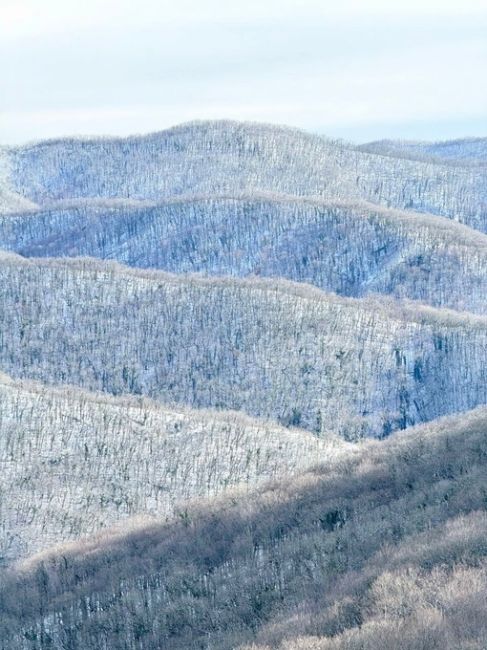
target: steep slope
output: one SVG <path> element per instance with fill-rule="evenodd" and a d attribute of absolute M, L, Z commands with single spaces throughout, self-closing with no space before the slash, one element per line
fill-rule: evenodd
<path fill-rule="evenodd" d="M 382 299 L 355 300 L 324 293 L 310 286 L 270 280 L 240 280 L 175 276 L 153 271 L 140 271 L 94 260 L 27 260 L 8 253 L 0 263 L 0 368 L 15 377 L 36 379 L 52 383 L 68 383 L 116 394 L 129 392 L 150 396 L 166 402 L 238 410 L 316 431 L 333 430 L 350 439 L 363 435 L 388 435 L 392 430 L 486 403 L 487 320 L 483 317 L 438 310 L 415 304 Z"/>
<path fill-rule="evenodd" d="M 34 212 L 0 216 L 0 246 L 27 256 L 90 256 L 113 259 L 140 268 L 157 268 L 172 272 L 203 272 L 207 274 L 245 276 L 251 274 L 287 278 L 295 281 L 311 283 L 323 289 L 350 296 L 360 296 L 375 292 L 424 301 L 430 304 L 481 313 L 487 313 L 487 236 L 445 218 L 383 208 L 366 203 L 330 202 L 281 196 L 262 195 L 236 198 L 223 197 L 174 199 L 159 203 L 111 201 L 83 201 L 64 204 Z"/>
<path fill-rule="evenodd" d="M 122 198 L 160 200 L 167 197 L 189 194 L 238 194 L 262 191 L 343 199 L 363 199 L 399 208 L 410 208 L 450 217 L 487 232 L 487 168 L 414 161 L 369 153 L 347 144 L 332 141 L 296 130 L 268 125 L 228 122 L 199 122 L 184 125 L 152 135 L 124 139 L 54 140 L 8 150 L 11 169 L 11 189 L 42 206 L 56 200 L 87 198 Z"/>
<path fill-rule="evenodd" d="M 319 461 L 325 462 L 347 446 L 335 440 L 323 441 L 305 431 L 287 429 L 265 421 L 253 420 L 238 413 L 168 409 L 146 399 L 118 398 L 84 392 L 72 387 L 60 390 L 29 382 L 16 382 L 0 376 L 0 563 L 31 554 L 53 544 L 88 535 L 131 516 L 156 516 L 160 518 L 184 511 L 184 501 L 194 497 L 209 497 L 237 484 L 246 490 L 267 479 L 280 478 Z"/>
<path fill-rule="evenodd" d="M 468 163 L 487 163 L 487 138 L 465 138 L 456 140 L 433 142 L 388 140 L 383 140 L 361 145 L 360 149 L 367 152 L 396 156 L 402 155 L 414 160 L 434 159 L 438 161 L 459 162 L 463 164 Z"/>
<path fill-rule="evenodd" d="M 205 648 L 213 650 L 233 648 L 255 641 L 284 649 L 360 650 L 484 648 L 487 640 L 485 617 L 487 554 L 487 519 L 484 482 L 487 454 L 487 410 L 480 410 L 401 433 L 385 442 L 367 442 L 332 466 L 318 467 L 289 482 L 278 482 L 260 489 L 253 494 L 228 496 L 210 508 L 196 505 L 188 510 L 185 520 L 142 526 L 125 535 L 115 532 L 85 542 L 52 550 L 5 573 L 0 583 L 1 638 L 4 650 L 44 650 L 48 648 L 144 650 Z"/>

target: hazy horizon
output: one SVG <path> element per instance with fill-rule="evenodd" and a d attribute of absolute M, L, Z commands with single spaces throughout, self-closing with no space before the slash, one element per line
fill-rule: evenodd
<path fill-rule="evenodd" d="M 145 0 L 135 5 L 128 0 L 85 0 L 7 1 L 0 8 L 0 54 L 6 65 L 0 109 L 0 144 L 18 144 L 32 140 L 73 135 L 124 135 L 156 131 L 197 119 L 232 119 L 284 124 L 359 143 L 382 138 L 438 140 L 487 135 L 487 88 L 479 79 L 487 61 L 487 5 L 470 0 L 464 2 L 429 0 L 395 4 L 393 12 L 386 0 L 346 0 L 339 7 L 311 0 L 296 5 L 292 0 L 259 2 L 252 0 L 244 6 L 226 6 L 219 0 L 170 2 Z"/>
<path fill-rule="evenodd" d="M 475 139 L 486 137 L 487 129 L 484 125 L 483 121 L 479 121 L 479 129 L 475 131 L 475 122 L 471 123 L 472 128 L 471 132 L 463 132 L 458 130 L 455 121 L 447 125 L 439 125 L 435 122 L 390 125 L 386 128 L 380 124 L 363 127 L 358 126 L 340 127 L 330 130 L 297 126 L 289 123 L 270 122 L 266 120 L 247 120 L 222 116 L 206 119 L 197 117 L 187 120 L 164 125 L 146 130 L 103 131 L 69 132 L 58 131 L 39 137 L 27 137 L 14 141 L 2 140 L 0 146 L 20 146 L 27 145 L 40 141 L 64 139 L 119 138 L 139 137 L 167 130 L 194 122 L 217 121 L 228 121 L 270 124 L 283 127 L 294 128 L 327 138 L 341 140 L 355 144 L 366 144 L 370 142 L 385 140 L 393 140 L 415 142 L 436 142 Z M 439 134 L 436 138 L 435 133 Z"/>

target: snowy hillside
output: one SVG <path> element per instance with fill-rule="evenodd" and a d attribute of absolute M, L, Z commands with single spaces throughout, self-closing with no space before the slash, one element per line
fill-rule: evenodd
<path fill-rule="evenodd" d="M 152 396 L 164 402 L 238 410 L 314 431 L 333 430 L 348 438 L 364 435 L 385 435 L 395 429 L 486 403 L 487 321 L 485 317 L 438 310 L 414 304 L 375 299 L 356 300 L 336 297 L 305 285 L 276 280 L 239 280 L 173 276 L 154 271 L 139 271 L 93 260 L 28 260 L 8 254 L 0 264 L 0 363 L 5 372 L 15 377 L 36 379 L 52 383 L 68 383 L 116 394 L 127 392 Z"/>
<path fill-rule="evenodd" d="M 10 157 L 5 147 L 0 146 L 0 214 L 8 210 L 13 212 L 32 209 L 36 207 L 35 203 L 29 200 L 13 189 L 12 184 L 12 167 Z"/>
<path fill-rule="evenodd" d="M 195 122 L 150 135 L 125 138 L 68 138 L 0 149 L 0 650 L 486 650 L 487 307 L 487 171 L 484 139 L 436 143 L 381 142 L 355 146 L 286 127 L 234 122 Z"/>
<path fill-rule="evenodd" d="M 447 141 L 432 142 L 388 140 L 384 140 L 368 143 L 360 147 L 363 151 L 372 152 L 385 155 L 403 155 L 412 159 L 423 160 L 427 158 L 446 161 L 457 161 L 460 163 L 487 163 L 487 138 L 466 138 Z"/>
<path fill-rule="evenodd" d="M 26 256 L 91 256 L 118 261 L 139 268 L 157 268 L 176 273 L 199 272 L 215 275 L 284 277 L 291 280 L 313 284 L 325 290 L 348 296 L 361 296 L 371 293 L 383 293 L 422 301 L 434 305 L 481 313 L 487 313 L 487 236 L 445 218 L 384 208 L 361 202 L 334 202 L 275 195 L 256 195 L 248 197 L 226 198 L 221 197 L 174 199 L 159 203 L 120 201 L 84 201 L 67 203 L 29 213 L 0 215 L 0 248 L 12 250 Z"/>
<path fill-rule="evenodd" d="M 157 200 L 185 194 L 239 194 L 259 191 L 340 199 L 363 199 L 398 208 L 408 208 L 448 216 L 487 233 L 487 169 L 407 160 L 363 152 L 359 148 L 292 129 L 259 124 L 228 122 L 195 122 L 150 135 L 124 139 L 54 140 L 8 150 L 11 190 L 40 205 L 46 205 L 53 201 L 78 198 L 121 198 Z"/>
<path fill-rule="evenodd" d="M 0 457 L 3 463 L 0 478 L 0 563 L 39 551 L 49 545 L 87 535 L 132 516 L 163 517 L 184 512 L 184 500 L 196 497 L 210 497 L 238 484 L 245 492 L 265 480 L 280 478 L 317 462 L 324 463 L 338 454 L 344 445 L 335 440 L 321 440 L 305 431 L 280 427 L 271 422 L 250 419 L 236 412 L 194 411 L 184 408 L 178 410 L 165 408 L 144 398 L 115 398 L 84 392 L 73 387 L 60 390 L 34 383 L 13 381 L 0 376 Z"/>
<path fill-rule="evenodd" d="M 482 409 L 393 436 L 387 441 L 361 444 L 354 454 L 248 494 L 232 493 L 209 506 L 190 506 L 183 520 L 142 524 L 129 532 L 109 531 L 96 538 L 55 548 L 13 568 L 0 581 L 0 637 L 5 641 L 2 649 L 35 650 L 53 647 L 67 649 L 74 638 L 77 648 L 158 649 L 185 650 L 204 647 L 226 650 L 257 642 L 260 647 L 284 650 L 427 649 L 484 648 L 487 637 L 485 610 L 487 566 L 485 488 L 487 448 L 487 412 Z"/>

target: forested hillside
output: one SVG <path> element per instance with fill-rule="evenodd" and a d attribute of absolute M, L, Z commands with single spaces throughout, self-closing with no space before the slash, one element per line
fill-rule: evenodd
<path fill-rule="evenodd" d="M 19 211 L 32 209 L 37 207 L 35 203 L 25 198 L 19 193 L 14 190 L 12 186 L 12 169 L 10 159 L 7 148 L 0 146 L 0 214 L 7 210 Z"/>
<path fill-rule="evenodd" d="M 40 205 L 59 200 L 87 198 L 146 199 L 153 200 L 187 194 L 237 194 L 261 191 L 339 199 L 363 199 L 398 208 L 407 208 L 446 216 L 487 232 L 487 168 L 451 165 L 446 162 L 423 162 L 365 152 L 354 146 L 287 128 L 259 124 L 228 122 L 195 122 L 151 135 L 121 139 L 72 139 L 48 141 L 7 150 L 11 190 Z"/>
<path fill-rule="evenodd" d="M 213 503 L 213 508 L 198 504 L 188 508 L 183 520 L 143 526 L 125 535 L 117 532 L 44 553 L 5 573 L 0 588 L 4 649 L 37 650 L 48 648 L 146 649 L 237 648 L 256 640 L 259 647 L 332 650 L 413 648 L 455 650 L 462 648 L 483 649 L 487 641 L 485 611 L 487 562 L 485 496 L 487 445 L 487 413 L 484 409 L 391 436 L 388 441 L 361 443 L 355 453 L 297 476 L 293 481 L 276 482 L 249 495 L 233 494 Z"/>
<path fill-rule="evenodd" d="M 111 398 L 101 394 L 91 394 L 72 387 L 56 389 L 30 382 L 16 382 L 0 376 L 0 457 L 3 463 L 0 478 L 0 564 L 31 554 L 53 544 L 88 535 L 126 518 L 143 515 L 161 518 L 184 513 L 184 500 L 196 497 L 210 497 L 234 485 L 240 485 L 243 493 L 265 480 L 280 478 L 317 462 L 326 462 L 348 447 L 334 438 L 320 439 L 305 431 L 280 427 L 271 422 L 250 419 L 237 412 L 194 411 L 184 408 L 178 410 L 166 408 L 143 398 Z"/>
<path fill-rule="evenodd" d="M 263 195 L 231 198 L 212 197 L 168 200 L 160 203 L 109 201 L 72 202 L 29 213 L 0 215 L 0 247 L 28 256 L 56 257 L 63 256 L 90 256 L 115 260 L 140 268 L 157 268 L 176 273 L 200 272 L 215 275 L 284 277 L 291 280 L 313 284 L 325 290 L 356 297 L 376 292 L 418 300 L 434 305 L 481 313 L 487 313 L 487 236 L 445 218 L 381 208 L 372 204 L 337 202 Z"/>
<path fill-rule="evenodd" d="M 359 147 L 364 151 L 372 152 L 385 155 L 403 155 L 412 159 L 423 159 L 450 161 L 458 161 L 463 164 L 468 163 L 478 164 L 487 162 L 487 138 L 466 138 L 440 142 L 425 142 L 385 140 L 369 143 Z"/>
<path fill-rule="evenodd" d="M 0 149 L 0 650 L 485 650 L 487 646 L 487 174 L 484 139 L 435 143 L 379 142 L 358 146 L 285 127 L 224 121 L 190 123 L 150 135 L 125 138 L 66 138 Z"/>
<path fill-rule="evenodd" d="M 365 435 L 384 436 L 397 429 L 486 403 L 487 321 L 484 317 L 439 310 L 419 305 L 378 299 L 355 300 L 324 293 L 309 286 L 277 280 L 243 280 L 173 276 L 159 272 L 139 271 L 92 260 L 28 260 L 8 254 L 0 263 L 0 362 L 5 372 L 15 377 L 78 385 L 115 394 L 128 393 L 147 395 L 167 403 L 240 410 L 319 433 L 332 429 L 349 440 Z"/>

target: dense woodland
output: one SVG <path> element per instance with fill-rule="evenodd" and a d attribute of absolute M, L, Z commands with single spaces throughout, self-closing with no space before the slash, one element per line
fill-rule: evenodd
<path fill-rule="evenodd" d="M 92 260 L 29 260 L 7 255 L 0 265 L 0 362 L 5 372 L 15 377 L 34 379 L 53 384 L 73 384 L 114 394 L 133 393 L 151 397 L 166 403 L 236 410 L 320 433 L 329 429 L 350 440 L 367 435 L 382 437 L 410 425 L 487 403 L 487 317 L 380 299 L 348 299 L 325 293 L 306 285 L 277 280 L 188 277 L 131 269 Z"/>
<path fill-rule="evenodd" d="M 53 140 L 17 148 L 3 148 L 5 185 L 11 192 L 38 205 L 60 200 L 86 198 L 144 199 L 155 200 L 171 196 L 253 193 L 257 191 L 339 199 L 364 199 L 392 207 L 413 209 L 449 217 L 487 232 L 486 191 L 487 168 L 481 165 L 453 165 L 446 161 L 419 161 L 365 152 L 359 148 L 283 126 L 223 122 L 195 122 L 152 135 L 121 139 L 75 139 Z"/>
<path fill-rule="evenodd" d="M 0 594 L 4 640 L 23 650 L 43 648 L 155 649 L 234 648 L 254 641 L 260 646 L 290 648 L 385 648 L 483 649 L 487 640 L 485 619 L 487 534 L 485 471 L 487 458 L 487 415 L 484 409 L 394 435 L 388 441 L 360 443 L 351 454 L 297 476 L 293 481 L 276 482 L 245 495 L 231 492 L 209 508 L 204 505 L 189 506 L 184 516 L 165 524 L 142 525 L 127 534 L 114 533 L 55 549 L 25 562 L 6 574 Z"/>
<path fill-rule="evenodd" d="M 0 215 L 0 247 L 31 257 L 88 256 L 115 260 L 138 268 L 156 268 L 175 273 L 201 273 L 214 275 L 282 277 L 299 282 L 306 282 L 337 294 L 357 297 L 377 293 L 418 300 L 433 305 L 480 313 L 487 312 L 487 236 L 446 218 L 384 208 L 362 202 L 334 202 L 275 195 L 231 198 L 170 199 L 162 203 L 110 200 L 69 202 L 27 213 Z"/>
<path fill-rule="evenodd" d="M 155 134 L 121 139 L 60 139 L 0 150 L 0 650 L 484 650 L 487 646 L 487 177 L 485 138 L 431 144 L 383 141 L 358 146 L 272 125 L 198 121 Z"/>
<path fill-rule="evenodd" d="M 271 421 L 254 420 L 236 412 L 212 411 L 165 408 L 147 399 L 130 397 L 118 398 L 84 392 L 76 388 L 54 389 L 33 382 L 15 382 L 5 376 L 0 382 L 0 457 L 2 461 L 0 480 L 0 563 L 27 556 L 49 545 L 94 533 L 129 517 L 148 516 L 161 519 L 184 512 L 183 501 L 197 497 L 210 497 L 234 485 L 239 485 L 245 493 L 260 482 L 293 474 L 299 469 L 334 458 L 348 447 L 330 434 L 327 439 L 320 439 L 306 431 L 280 427 Z"/>

